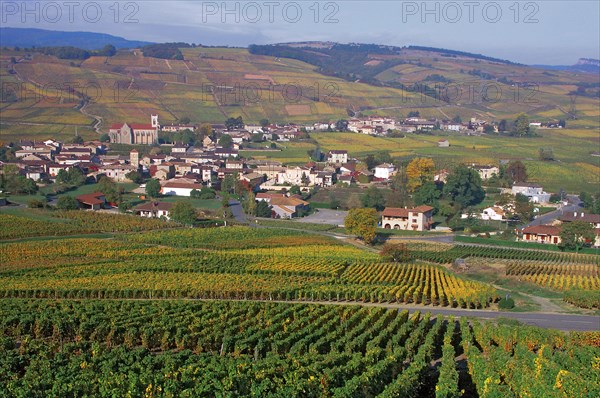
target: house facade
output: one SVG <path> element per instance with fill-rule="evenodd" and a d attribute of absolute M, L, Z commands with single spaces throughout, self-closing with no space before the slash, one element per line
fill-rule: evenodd
<path fill-rule="evenodd" d="M 386 229 L 394 229 L 420 231 L 429 230 L 433 222 L 433 207 L 423 205 L 411 209 L 403 208 L 385 208 L 382 214 L 381 226 Z"/>
<path fill-rule="evenodd" d="M 561 228 L 557 226 L 549 225 L 537 225 L 524 228 L 521 231 L 521 235 L 520 240 L 526 242 L 531 242 L 547 244 L 559 244 L 561 241 L 560 234 Z"/>
<path fill-rule="evenodd" d="M 159 218 L 163 217 L 170 220 L 170 211 L 173 206 L 173 203 L 161 202 L 149 202 L 138 206 L 134 210 L 135 213 L 140 216 L 150 218 Z"/>
<path fill-rule="evenodd" d="M 327 161 L 328 163 L 333 164 L 343 164 L 348 162 L 348 155 L 347 151 L 343 150 L 332 150 L 328 152 Z"/>
<path fill-rule="evenodd" d="M 529 201 L 536 203 L 548 203 L 550 199 L 550 194 L 543 191 L 543 188 L 539 185 L 532 183 L 517 183 L 513 185 L 513 186 L 511 191 L 513 195 L 521 194 L 529 198 Z"/>

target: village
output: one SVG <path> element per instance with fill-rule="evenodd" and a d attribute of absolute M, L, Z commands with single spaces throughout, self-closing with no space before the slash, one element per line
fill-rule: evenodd
<path fill-rule="evenodd" d="M 515 230 L 515 240 L 560 245 L 560 224 L 577 220 L 590 223 L 596 231 L 595 245 L 600 247 L 600 216 L 580 211 L 561 194 L 549 194 L 537 183 L 503 178 L 510 183 L 500 188 L 489 188 L 487 197 L 496 198 L 489 205 L 464 208 L 455 218 L 454 224 L 442 221 L 438 196 L 394 204 L 380 200 L 374 205 L 356 200 L 357 194 L 363 199 L 371 192 L 375 193 L 398 185 L 401 170 L 390 160 L 380 162 L 372 158 L 370 162 L 352 157 L 345 149 L 314 153 L 305 165 L 289 165 L 271 160 L 245 158 L 239 153 L 251 144 L 278 143 L 306 138 L 310 131 L 325 131 L 340 128 L 339 123 L 316 123 L 308 126 L 263 124 L 259 125 L 243 125 L 239 119 L 229 125 L 211 125 L 211 131 L 193 145 L 180 142 L 157 145 L 165 133 L 196 133 L 200 127 L 190 124 L 159 125 L 158 115 L 151 115 L 150 124 L 126 123 L 110 125 L 108 140 L 87 142 L 77 139 L 72 143 L 63 143 L 52 139 L 41 142 L 21 141 L 11 147 L 15 160 L 0 163 L 3 178 L 8 180 L 7 173 L 15 173 L 29 181 L 29 185 L 46 186 L 66 181 L 69 173 L 81 174 L 85 183 L 99 183 L 103 177 L 116 184 L 135 183 L 136 207 L 122 200 L 107 200 L 107 195 L 99 190 L 76 196 L 78 208 L 94 210 L 110 209 L 135 213 L 140 216 L 169 219 L 175 201 L 164 198 L 184 198 L 221 199 L 225 208 L 231 199 L 248 200 L 246 193 L 251 193 L 252 216 L 280 219 L 295 219 L 311 215 L 318 222 L 330 222 L 343 227 L 342 219 L 322 221 L 315 214 L 323 207 L 343 211 L 357 206 L 374 207 L 380 212 L 379 228 L 389 230 L 423 232 L 450 232 L 457 228 L 495 234 Z M 471 134 L 483 133 L 490 125 L 474 119 L 468 123 L 429 121 L 413 116 L 399 123 L 388 117 L 351 118 L 342 128 L 360 134 L 386 134 L 438 128 Z M 478 177 L 478 185 L 495 187 L 509 164 L 490 165 L 466 164 Z M 318 192 L 345 189 L 360 189 L 352 202 L 340 203 L 330 192 L 331 203 L 324 205 L 312 199 L 323 195 Z M 419 179 L 431 179 L 427 183 L 439 188 L 447 183 L 451 171 L 429 167 Z M 545 224 L 535 223 L 541 211 L 557 213 Z M 129 152 L 114 152 L 110 146 L 130 147 Z M 517 210 L 519 200 L 528 202 L 527 210 Z M 438 147 L 450 146 L 448 140 L 439 140 Z M 153 148 L 140 154 L 140 145 Z M 415 191 L 412 196 L 423 196 Z M 10 203 L 9 197 L 1 203 Z"/>

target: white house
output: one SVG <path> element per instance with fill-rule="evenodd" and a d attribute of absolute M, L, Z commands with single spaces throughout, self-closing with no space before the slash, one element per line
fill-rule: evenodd
<path fill-rule="evenodd" d="M 170 180 L 165 182 L 162 186 L 161 193 L 164 195 L 183 196 L 190 197 L 193 190 L 198 190 L 198 191 L 202 189 L 202 184 L 197 183 L 188 181 L 182 181 L 180 180 Z"/>
<path fill-rule="evenodd" d="M 342 164 L 347 163 L 348 159 L 348 154 L 346 150 L 330 150 L 328 154 L 327 161 L 328 163 L 335 164 Z"/>
<path fill-rule="evenodd" d="M 480 216 L 482 220 L 488 220 L 505 221 L 506 219 L 506 214 L 503 208 L 498 206 L 492 206 L 494 207 L 489 207 L 484 209 L 481 214 L 481 216 Z"/>
<path fill-rule="evenodd" d="M 528 197 L 531 202 L 536 203 L 548 203 L 550 199 L 550 194 L 543 191 L 543 189 L 540 185 L 532 183 L 515 183 L 512 188 L 512 194 L 516 196 L 517 194 L 521 194 Z"/>
<path fill-rule="evenodd" d="M 395 166 L 393 164 L 385 163 L 375 167 L 374 172 L 374 177 L 376 178 L 389 179 L 393 174 L 395 170 Z"/>
<path fill-rule="evenodd" d="M 158 218 L 165 217 L 166 219 L 170 219 L 170 211 L 173 206 L 173 203 L 161 202 L 150 202 L 138 206 L 134 209 L 135 213 L 143 217 L 152 218 Z"/>

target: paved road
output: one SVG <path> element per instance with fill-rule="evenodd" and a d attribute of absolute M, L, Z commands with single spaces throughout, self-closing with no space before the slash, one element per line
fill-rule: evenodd
<path fill-rule="evenodd" d="M 229 209 L 230 207 L 233 217 L 235 218 L 237 222 L 245 224 L 249 222 L 248 221 L 242 207 L 240 202 L 236 200 L 230 200 L 229 205 Z"/>
<path fill-rule="evenodd" d="M 581 203 L 577 195 L 568 195 L 567 197 L 569 204 L 567 205 L 562 205 L 556 210 L 542 215 L 538 217 L 528 224 L 527 223 L 526 227 L 537 225 L 547 224 L 551 224 L 555 220 L 561 217 L 564 213 L 568 212 L 579 211 Z"/>

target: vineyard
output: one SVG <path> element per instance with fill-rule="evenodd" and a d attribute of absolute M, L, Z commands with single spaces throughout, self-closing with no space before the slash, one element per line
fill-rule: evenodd
<path fill-rule="evenodd" d="M 413 256 L 419 259 L 441 264 L 450 264 L 459 258 L 475 257 L 479 258 L 527 261 L 538 261 L 564 263 L 579 264 L 593 264 L 600 265 L 600 257 L 596 255 L 556 252 L 536 250 L 526 250 L 514 248 L 481 246 L 454 244 L 416 242 L 408 244 Z"/>
<path fill-rule="evenodd" d="M 156 219 L 151 219 L 119 214 L 106 214 L 94 212 L 68 211 L 45 212 L 28 209 L 31 217 L 26 217 L 0 213 L 0 240 L 7 239 L 15 239 L 42 236 L 59 236 L 79 234 L 89 234 L 101 232 L 136 232 L 168 228 L 177 225 Z"/>
<path fill-rule="evenodd" d="M 412 256 L 418 259 L 439 264 L 452 264 L 457 258 L 470 259 L 469 263 L 482 264 L 488 263 L 502 266 L 506 275 L 519 281 L 526 282 L 564 293 L 563 300 L 578 307 L 593 309 L 600 309 L 600 257 L 595 255 L 528 250 L 522 250 L 510 248 L 488 247 L 417 242 L 408 244 Z"/>
<path fill-rule="evenodd" d="M 458 397 L 462 395 L 488 397 L 597 397 L 600 393 L 599 373 L 600 337 L 598 333 L 567 334 L 530 327 L 517 327 L 442 318 L 420 313 L 353 306 L 272 303 L 173 301 L 120 301 L 34 300 L 6 299 L 0 309 L 0 391 L 2 396 L 189 397 L 216 396 L 291 397 Z"/>
<path fill-rule="evenodd" d="M 188 229 L 125 235 L 118 239 L 71 239 L 18 242 L 0 244 L 0 255 L 3 259 L 0 269 L 0 297 L 42 298 L 157 298 L 260 299 L 278 300 L 390 302 L 471 308 L 485 308 L 497 298 L 496 290 L 482 283 L 464 280 L 440 266 L 422 263 L 410 264 L 382 263 L 379 256 L 337 242 L 329 238 L 292 231 L 234 227 L 214 229 Z M 302 241 L 311 242 L 306 246 L 300 246 Z M 230 239 L 223 238 L 230 231 Z M 244 246 L 255 249 L 240 250 Z M 212 251 L 208 247 L 220 247 Z"/>

